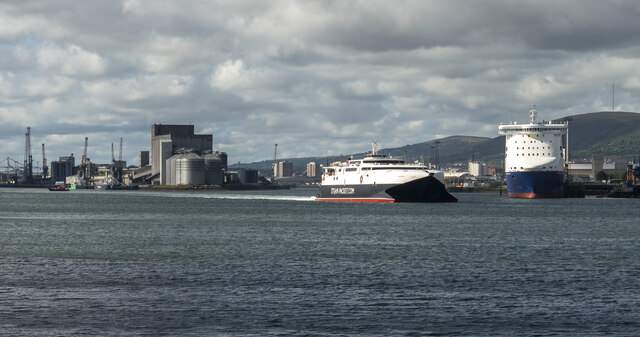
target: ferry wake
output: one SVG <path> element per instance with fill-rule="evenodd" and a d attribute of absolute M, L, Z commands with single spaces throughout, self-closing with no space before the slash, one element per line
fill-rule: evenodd
<path fill-rule="evenodd" d="M 390 158 L 383 154 L 377 154 L 376 143 L 372 143 L 372 153 L 366 155 L 361 159 L 352 159 L 345 162 L 335 162 L 328 166 L 323 168 L 322 180 L 319 195 L 315 201 L 366 202 L 457 202 L 457 199 L 446 191 L 444 175 L 441 171 L 428 169 L 424 164 L 408 163 L 400 159 Z"/>

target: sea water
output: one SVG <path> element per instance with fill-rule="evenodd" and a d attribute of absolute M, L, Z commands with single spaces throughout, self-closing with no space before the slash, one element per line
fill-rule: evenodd
<path fill-rule="evenodd" d="M 433 335 L 469 336 L 558 335 L 567 336 L 640 335 L 640 200 L 603 198 L 526 200 L 491 194 L 456 194 L 459 203 L 382 204 L 313 202 L 315 190 L 216 192 L 83 191 L 51 192 L 42 189 L 0 189 L 0 336 L 139 335 L 201 336 L 206 335 L 243 336 L 410 336 Z"/>

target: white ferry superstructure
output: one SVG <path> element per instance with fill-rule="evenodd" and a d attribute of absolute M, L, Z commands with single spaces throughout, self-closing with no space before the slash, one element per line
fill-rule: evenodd
<path fill-rule="evenodd" d="M 315 200 L 320 201 L 365 202 L 455 202 L 458 200 L 446 191 L 443 171 L 429 169 L 426 165 L 415 163 L 407 163 L 401 159 L 390 158 L 383 154 L 376 153 L 376 146 L 374 142 L 372 153 L 366 155 L 361 159 L 351 159 L 344 162 L 336 162 L 323 168 L 322 180 L 319 195 Z"/>
<path fill-rule="evenodd" d="M 499 134 L 505 135 L 505 168 L 507 188 L 510 197 L 519 198 L 551 198 L 563 196 L 564 176 L 564 158 L 565 150 L 563 146 L 563 138 L 567 132 L 567 124 L 554 124 L 550 121 L 546 123 L 536 121 L 537 112 L 534 105 L 530 110 L 530 123 L 526 124 L 499 125 Z"/>

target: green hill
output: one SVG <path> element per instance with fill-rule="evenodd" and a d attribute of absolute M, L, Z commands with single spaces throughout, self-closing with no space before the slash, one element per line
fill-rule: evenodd
<path fill-rule="evenodd" d="M 571 160 L 590 159 L 592 154 L 597 153 L 607 156 L 621 156 L 631 159 L 640 157 L 640 113 L 626 112 L 596 112 L 570 116 L 553 121 L 558 122 L 569 118 L 569 147 Z M 439 163 L 443 166 L 459 163 L 466 163 L 473 155 L 476 160 L 482 161 L 499 166 L 504 156 L 505 139 L 502 135 L 494 138 L 458 135 L 400 147 L 382 149 L 378 152 L 397 157 L 405 157 L 410 161 L 419 160 L 429 163 L 436 163 L 435 152 L 437 146 L 438 151 Z M 307 163 L 313 161 L 321 164 L 350 158 L 346 156 L 291 158 L 280 159 L 292 162 L 296 171 L 304 171 Z M 248 167 L 257 169 L 263 174 L 268 175 L 271 171 L 271 161 L 263 161 L 254 163 L 240 164 L 241 167 Z M 360 157 L 365 153 L 357 153 L 353 157 Z"/>
<path fill-rule="evenodd" d="M 596 112 L 592 113 L 571 116 L 567 117 L 571 119 L 569 127 L 569 145 L 570 157 L 572 160 L 579 159 L 589 159 L 593 153 L 600 153 L 606 156 L 621 156 L 630 157 L 637 156 L 640 150 L 640 114 L 631 112 Z"/>

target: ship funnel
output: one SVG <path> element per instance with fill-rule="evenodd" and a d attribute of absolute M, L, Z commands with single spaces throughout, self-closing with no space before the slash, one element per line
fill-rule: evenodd
<path fill-rule="evenodd" d="M 529 111 L 530 119 L 531 124 L 535 124 L 536 122 L 537 111 L 536 110 L 536 105 L 532 105 Z"/>

